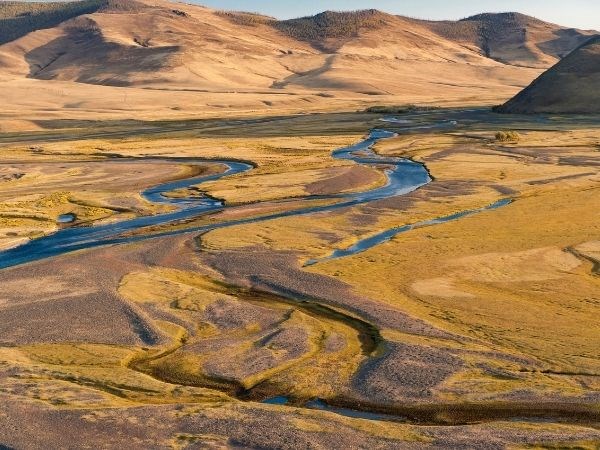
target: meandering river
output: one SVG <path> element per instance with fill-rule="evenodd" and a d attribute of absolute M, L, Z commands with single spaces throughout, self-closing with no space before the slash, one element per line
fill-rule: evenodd
<path fill-rule="evenodd" d="M 334 151 L 332 156 L 338 159 L 351 160 L 358 164 L 379 168 L 384 171 L 387 181 L 383 186 L 359 192 L 306 197 L 313 200 L 335 200 L 331 204 L 307 207 L 250 218 L 232 220 L 150 234 L 132 233 L 146 227 L 164 225 L 229 208 L 223 201 L 206 196 L 199 197 L 195 196 L 179 198 L 167 196 L 169 192 L 194 186 L 199 187 L 204 183 L 250 171 L 254 167 L 247 163 L 235 161 L 186 158 L 164 158 L 160 160 L 190 164 L 222 164 L 227 170 L 217 174 L 193 177 L 161 184 L 142 191 L 142 196 L 150 202 L 174 206 L 176 210 L 172 212 L 89 226 L 71 226 L 13 248 L 0 252 L 0 269 L 14 266 L 75 251 L 106 245 L 120 244 L 186 233 L 196 233 L 243 224 L 330 211 L 406 194 L 412 192 L 433 180 L 423 164 L 400 157 L 386 157 L 376 154 L 372 149 L 378 141 L 396 136 L 393 132 L 374 128 L 367 138 L 354 145 Z M 360 252 L 386 241 L 397 234 L 418 227 L 442 223 L 508 204 L 511 199 L 506 199 L 491 205 L 473 210 L 466 211 L 420 223 L 394 228 L 365 238 L 349 248 L 335 250 L 332 254 L 321 259 L 308 261 L 307 265 Z M 457 125 L 453 120 L 431 125 L 426 128 L 447 128 Z M 145 163 L 153 159 L 127 159 L 127 161 Z M 407 128 L 417 130 L 424 127 L 417 126 Z"/>
<path fill-rule="evenodd" d="M 335 158 L 352 160 L 360 164 L 383 167 L 388 181 L 384 186 L 362 192 L 313 197 L 310 199 L 334 199 L 339 201 L 333 204 L 302 208 L 254 218 L 235 220 L 145 236 L 141 235 L 123 237 L 123 233 L 129 233 L 146 227 L 166 224 L 227 208 L 223 201 L 207 197 L 193 197 L 179 198 L 167 197 L 167 193 L 227 177 L 251 170 L 252 166 L 246 163 L 222 160 L 184 159 L 186 164 L 204 164 L 208 162 L 221 164 L 227 167 L 223 173 L 205 176 L 198 176 L 162 184 L 149 188 L 141 195 L 150 202 L 173 205 L 178 209 L 172 212 L 103 224 L 83 227 L 73 226 L 30 241 L 20 246 L 0 252 L 0 268 L 5 268 L 63 254 L 77 250 L 86 249 L 105 245 L 132 242 L 158 237 L 191 232 L 205 232 L 214 229 L 284 217 L 322 212 L 366 203 L 372 201 L 409 193 L 430 182 L 431 178 L 424 165 L 402 158 L 387 158 L 376 155 L 372 150 L 372 146 L 379 140 L 396 136 L 392 132 L 381 130 L 373 130 L 367 138 L 357 144 L 334 152 Z M 149 162 L 147 158 L 139 162 Z M 167 159 L 172 162 L 178 159 Z"/>

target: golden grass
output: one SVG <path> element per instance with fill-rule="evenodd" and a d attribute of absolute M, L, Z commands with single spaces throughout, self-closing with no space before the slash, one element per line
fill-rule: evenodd
<path fill-rule="evenodd" d="M 12 368 L 19 375 L 2 380 L 2 390 L 14 395 L 45 402 L 62 407 L 92 407 L 97 408 L 128 407 L 144 404 L 156 404 L 194 402 L 201 404 L 222 403 L 231 400 L 227 396 L 210 390 L 190 387 L 180 387 L 164 383 L 128 368 L 128 361 L 140 353 L 140 349 L 91 344 L 40 344 L 11 349 L 0 349 L 0 365 Z"/>
<path fill-rule="evenodd" d="M 37 237 L 58 230 L 62 225 L 57 222 L 60 215 L 70 213 L 76 215 L 76 224 L 81 224 L 113 220 L 121 220 L 147 214 L 155 214 L 172 210 L 169 206 L 149 203 L 142 198 L 139 192 L 145 188 L 173 178 L 190 175 L 194 172 L 191 167 L 156 163 L 136 164 L 103 162 L 92 158 L 92 162 L 67 162 L 60 156 L 48 156 L 38 163 L 15 161 L 6 169 L 0 169 L 0 178 L 3 171 L 7 173 L 6 178 L 0 185 L 0 248 L 10 246 L 12 242 Z M 19 174 L 19 177 L 10 177 L 11 173 Z M 78 147 L 75 141 L 73 149 Z"/>
<path fill-rule="evenodd" d="M 436 193 L 421 195 L 402 212 L 379 209 L 375 223 L 362 224 L 354 219 L 357 210 L 281 219 L 213 231 L 201 237 L 203 248 L 212 251 L 259 246 L 298 253 L 301 263 L 307 259 L 327 255 L 335 248 L 346 248 L 361 238 L 389 228 L 487 205 L 508 195 L 517 199 L 512 205 L 442 225 L 414 230 L 357 256 L 322 263 L 307 269 L 338 278 L 352 286 L 357 293 L 388 303 L 444 329 L 477 339 L 483 345 L 510 355 L 536 358 L 543 368 L 525 376 L 524 380 L 507 381 L 485 376 L 476 371 L 467 371 L 450 382 L 452 390 L 482 399 L 490 392 L 507 392 L 528 386 L 534 391 L 578 396 L 583 392 L 573 377 L 599 374 L 595 294 L 600 286 L 597 277 L 592 276 L 590 261 L 577 257 L 567 251 L 569 247 L 581 248 L 594 258 L 598 231 L 598 177 L 594 168 L 586 165 L 586 158 L 594 158 L 596 135 L 590 129 L 570 132 L 525 132 L 518 148 L 510 149 L 494 145 L 492 132 L 427 136 L 404 136 L 379 143 L 376 150 L 384 154 L 409 155 L 425 162 L 436 178 L 432 186 L 461 181 L 466 186 L 464 192 L 436 198 Z M 572 164 L 556 164 L 560 159 L 579 161 Z M 440 153 L 449 143 L 455 151 Z M 508 188 L 513 194 L 501 193 Z"/>
<path fill-rule="evenodd" d="M 254 297 L 249 293 L 237 298 L 236 292 L 205 277 L 193 273 L 162 268 L 156 268 L 149 272 L 128 274 L 121 282 L 120 293 L 131 301 L 154 304 L 173 315 L 189 320 L 189 312 L 204 311 L 208 306 L 225 301 L 236 303 L 250 301 L 258 307 L 272 309 L 282 315 L 282 319 L 271 330 L 265 329 L 258 323 L 249 323 L 229 329 L 220 329 L 205 322 L 195 324 L 198 330 L 193 337 L 187 335 L 182 339 L 183 345 L 174 352 L 168 352 L 162 357 L 154 357 L 139 367 L 157 377 L 192 384 L 206 385 L 227 383 L 227 377 L 248 389 L 266 381 L 298 398 L 325 397 L 335 395 L 336 387 L 346 383 L 363 358 L 357 331 L 347 324 L 309 310 L 300 310 L 285 302 L 278 303 L 276 296 Z M 290 350 L 284 347 L 261 344 L 265 333 L 284 334 L 288 330 L 306 330 L 308 348 L 290 359 L 287 355 Z M 215 339 L 235 339 L 235 346 L 214 351 L 196 352 L 188 349 L 208 338 Z M 249 371 L 243 364 L 251 364 L 252 355 L 256 348 L 260 348 L 264 359 L 268 355 L 276 360 L 275 364 L 257 371 Z M 232 375 L 221 379 L 204 374 L 203 365 L 217 363 L 223 371 Z M 324 352 L 325 342 L 331 335 L 345 343 L 339 349 Z M 223 350 L 227 356 L 228 362 L 222 361 Z"/>
<path fill-rule="evenodd" d="M 399 206 L 388 203 L 348 208 L 329 213 L 286 218 L 214 230 L 198 239 L 204 252 L 237 251 L 258 247 L 296 253 L 299 265 L 310 258 L 321 257 L 383 230 L 488 205 L 501 198 L 514 197 L 513 204 L 446 224 L 412 230 L 363 253 L 303 269 L 345 281 L 353 291 L 469 340 L 435 338 L 391 329 L 380 330 L 385 341 L 417 345 L 460 354 L 464 366 L 432 390 L 435 400 L 447 402 L 490 402 L 526 391 L 532 395 L 576 399 L 597 388 L 600 372 L 596 314 L 600 279 L 592 272 L 599 257 L 599 176 L 591 163 L 597 155 L 597 131 L 589 130 L 554 132 L 522 131 L 520 143 L 496 143 L 492 129 L 400 137 L 380 142 L 375 149 L 381 154 L 411 157 L 426 164 L 436 181 L 409 196 Z M 147 310 L 162 312 L 161 319 L 149 319 L 169 340 L 164 345 L 151 348 L 107 346 L 92 343 L 42 344 L 0 349 L 0 366 L 17 370 L 20 376 L 2 381 L 1 389 L 19 397 L 46 402 L 61 408 L 128 407 L 145 404 L 193 403 L 212 417 L 238 417 L 244 409 L 228 395 L 239 389 L 255 389 L 258 396 L 284 392 L 293 399 L 340 398 L 366 358 L 356 325 L 320 310 L 293 304 L 282 298 L 228 286 L 205 266 L 199 272 L 159 267 L 137 268 L 122 279 L 118 291 L 124 300 Z M 206 129 L 179 131 L 169 135 L 44 144 L 46 162 L 35 163 L 26 148 L 15 149 L 15 157 L 28 157 L 35 179 L 10 181 L 0 188 L 0 208 L 10 208 L 11 190 L 27 192 L 19 201 L 19 210 L 47 223 L 59 213 L 73 211 L 90 222 L 114 214 L 110 200 L 115 194 L 97 186 L 58 191 L 57 182 L 64 173 L 46 173 L 48 161 L 65 162 L 75 149 L 89 160 L 99 145 L 107 152 L 133 156 L 193 156 L 252 160 L 258 167 L 250 172 L 201 186 L 212 194 L 240 206 L 184 226 L 263 214 L 308 204 L 305 200 L 281 201 L 287 197 L 305 197 L 313 183 L 329 181 L 354 164 L 330 158 L 331 150 L 359 140 L 362 115 L 342 125 L 317 127 L 318 118 L 299 118 L 291 123 L 298 135 L 285 137 L 275 124 L 257 126 L 256 135 L 242 138 L 225 128 L 220 136 L 209 137 Z M 287 420 L 294 429 L 317 433 L 335 433 L 337 423 L 378 436 L 407 441 L 428 442 L 416 427 L 354 420 L 306 410 Z M 242 324 L 218 325 L 202 315 L 224 304 L 250 311 Z M 83 184 L 86 177 L 105 183 L 99 172 L 85 172 L 82 161 L 67 174 L 72 181 Z M 367 175 L 347 190 L 362 190 L 380 184 L 381 172 L 370 168 Z M 188 174 L 190 169 L 171 167 L 143 183 Z M 132 199 L 141 187 L 121 178 L 118 193 Z M 300 351 L 270 338 L 279 335 L 291 335 L 306 346 Z M 182 435 L 175 444 L 206 440 L 220 442 L 220 436 Z M 19 220 L 4 227 L 27 237 L 31 229 Z M 288 408 L 268 405 L 251 406 L 284 411 Z M 42 186 L 52 186 L 50 193 L 34 192 Z M 278 319 L 266 324 L 262 319 L 271 315 Z M 39 233 L 54 229 L 32 226 Z M 535 424 L 530 431 L 552 426 Z M 177 414 L 193 414 L 186 406 Z M 144 212 L 159 211 L 146 204 Z M 260 367 L 261 358 L 273 362 Z"/>

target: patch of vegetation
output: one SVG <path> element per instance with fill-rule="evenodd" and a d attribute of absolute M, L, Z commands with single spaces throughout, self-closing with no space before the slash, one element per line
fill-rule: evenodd
<path fill-rule="evenodd" d="M 105 13 L 114 12 L 137 12 L 148 7 L 145 5 L 137 1 L 133 0 L 103 0 L 102 2 L 103 4 L 100 10 Z M 173 10 L 174 13 L 177 10 Z"/>
<path fill-rule="evenodd" d="M 176 15 L 183 17 L 189 17 L 189 15 L 185 12 L 180 10 L 174 9 L 173 9 L 170 11 Z"/>
<path fill-rule="evenodd" d="M 466 42 L 473 42 L 478 40 L 481 31 L 481 27 L 479 23 L 471 21 L 457 21 L 459 22 L 451 21 L 426 21 L 426 23 L 433 31 L 442 36 L 451 40 Z"/>
<path fill-rule="evenodd" d="M 456 22 L 449 21 L 429 22 L 429 27 L 438 34 L 449 39 L 475 43 L 486 57 L 493 58 L 494 47 L 500 42 L 508 36 L 517 36 L 519 40 L 524 41 L 527 35 L 526 29 L 531 25 L 543 23 L 541 21 L 532 17 L 518 13 L 507 12 L 509 13 L 485 13 L 469 17 Z"/>
<path fill-rule="evenodd" d="M 550 450 L 593 450 L 598 449 L 597 442 L 587 441 L 589 442 L 581 441 L 576 442 L 572 442 L 550 443 L 528 444 L 521 447 L 525 449 Z"/>
<path fill-rule="evenodd" d="M 361 30 L 378 29 L 386 23 L 387 15 L 375 9 L 344 12 L 338 12 L 328 11 L 312 16 L 280 21 L 272 17 L 250 12 L 218 11 L 217 14 L 229 20 L 237 25 L 248 26 L 269 25 L 285 34 L 296 39 L 314 44 L 329 38 L 350 38 L 358 35 Z"/>
<path fill-rule="evenodd" d="M 480 22 L 489 24 L 494 28 L 498 29 L 498 31 L 506 31 L 506 26 L 509 25 L 513 27 L 523 28 L 531 24 L 537 24 L 542 23 L 542 21 L 533 17 L 521 13 L 513 12 L 506 12 L 502 13 L 483 13 L 468 17 L 460 20 L 460 22 Z"/>
<path fill-rule="evenodd" d="M 255 26 L 275 23 L 277 21 L 272 17 L 266 16 L 256 13 L 248 12 L 226 11 L 217 11 L 216 14 L 229 20 L 237 25 L 246 26 Z"/>
<path fill-rule="evenodd" d="M 538 19 L 518 13 L 513 13 L 491 14 L 487 13 L 470 17 L 461 21 L 461 23 L 468 23 L 472 26 L 476 26 L 478 30 L 478 44 L 486 57 L 493 58 L 494 47 L 507 36 L 519 36 L 520 41 L 525 41 L 528 27 L 532 24 L 541 23 Z"/>
<path fill-rule="evenodd" d="M 70 19 L 86 14 L 94 13 L 99 11 L 107 13 L 127 11 L 131 12 L 138 11 L 146 6 L 134 0 L 81 0 L 70 2 L 25 2 L 9 1 L 0 3 L 0 45 L 20 38 L 31 32 L 42 29 L 52 28 Z"/>
<path fill-rule="evenodd" d="M 517 142 L 519 141 L 521 137 L 519 133 L 515 131 L 500 131 L 495 134 L 495 137 L 496 141 L 501 142 Z"/>
<path fill-rule="evenodd" d="M 373 9 L 367 10 L 344 12 L 338 12 L 328 11 L 312 16 L 275 22 L 273 25 L 280 31 L 296 39 L 311 42 L 319 41 L 330 38 L 349 38 L 357 36 L 361 30 L 373 30 L 378 29 L 385 25 L 388 16 L 380 11 Z"/>
<path fill-rule="evenodd" d="M 148 38 L 143 38 L 135 37 L 134 40 L 134 42 L 140 46 L 145 48 L 150 47 L 150 39 Z"/>
<path fill-rule="evenodd" d="M 30 32 L 53 27 L 65 21 L 78 16 L 95 12 L 99 10 L 103 7 L 107 6 L 107 0 L 82 0 L 84 1 L 68 2 L 33 3 L 23 2 L 3 2 L 0 6 L 0 45 L 14 40 L 26 35 Z"/>
<path fill-rule="evenodd" d="M 411 104 L 406 104 L 408 105 L 392 106 L 378 105 L 369 107 L 363 111 L 367 113 L 386 114 L 401 114 L 415 112 L 432 111 L 440 109 L 439 107 L 429 106 L 422 106 Z"/>

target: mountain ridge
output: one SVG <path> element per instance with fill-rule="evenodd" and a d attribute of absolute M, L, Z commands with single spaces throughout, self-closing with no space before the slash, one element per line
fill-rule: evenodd
<path fill-rule="evenodd" d="M 215 10 L 216 14 L 238 25 L 249 27 L 265 26 L 270 27 L 293 39 L 311 44 L 318 51 L 335 53 L 349 40 L 360 37 L 361 33 L 380 30 L 387 27 L 389 31 L 398 32 L 398 28 L 409 25 L 413 27 L 420 26 L 453 43 L 466 44 L 473 50 L 478 48 L 483 56 L 510 65 L 521 65 L 538 68 L 551 66 L 557 60 L 584 42 L 590 31 L 564 27 L 546 22 L 531 16 L 515 12 L 477 14 L 457 21 L 431 21 L 390 14 L 376 9 L 350 11 L 325 11 L 311 16 L 282 20 L 255 13 Z M 33 31 L 51 28 L 81 15 L 105 12 L 114 13 L 141 10 L 159 6 L 166 7 L 165 2 L 110 0 L 81 0 L 73 2 L 32 3 L 11 1 L 0 5 L 0 20 L 4 28 L 0 35 L 0 44 L 13 41 Z M 519 59 L 507 55 L 506 51 L 499 48 L 508 46 L 520 51 Z M 539 27 L 545 29 L 548 41 L 541 42 Z M 22 34 L 9 30 L 22 25 Z M 171 3 L 172 11 L 179 11 L 173 8 L 183 4 Z M 7 13 L 12 10 L 16 11 L 11 18 Z M 553 32 L 555 39 L 550 39 Z M 533 32 L 534 36 L 526 36 Z"/>
<path fill-rule="evenodd" d="M 159 0 L 86 0 L 73 3 L 49 3 L 55 8 L 93 5 L 96 11 L 79 14 L 47 27 L 46 16 L 36 11 L 41 5 L 18 2 L 0 4 L 0 20 L 12 20 L 7 12 L 12 8 L 14 16 L 25 13 L 33 25 L 41 16 L 39 28 L 0 46 L 0 80 L 8 80 L 10 85 L 29 86 L 39 92 L 54 83 L 63 83 L 83 93 L 85 85 L 164 91 L 215 93 L 214 100 L 194 100 L 194 105 L 201 104 L 217 109 L 239 104 L 262 109 L 292 106 L 296 109 L 327 107 L 337 99 L 353 104 L 380 102 L 494 104 L 512 96 L 586 38 L 585 32 L 549 24 L 527 16 L 483 14 L 460 21 L 426 21 L 385 13 L 375 9 L 345 12 L 326 11 L 317 15 L 283 21 L 259 14 L 216 10 L 202 6 Z M 515 31 L 523 23 L 530 27 L 524 43 L 521 34 L 513 32 L 509 37 L 514 51 L 498 55 L 495 49 L 502 43 L 494 32 L 496 22 Z M 73 109 L 99 104 L 82 94 L 80 100 L 52 99 Z M 238 95 L 234 101 L 227 95 L 231 93 L 247 94 L 248 101 Z M 482 36 L 486 38 L 490 48 L 486 55 Z M 186 110 L 180 103 L 170 107 Z M 277 99 L 264 97 L 273 94 Z"/>

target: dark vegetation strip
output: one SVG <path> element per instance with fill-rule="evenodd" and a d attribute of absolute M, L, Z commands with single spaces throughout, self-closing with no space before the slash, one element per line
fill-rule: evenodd
<path fill-rule="evenodd" d="M 594 258 L 584 254 L 572 247 L 566 247 L 566 251 L 570 253 L 579 259 L 586 261 L 592 264 L 592 273 L 597 276 L 600 276 L 600 261 Z"/>
<path fill-rule="evenodd" d="M 406 134 L 438 132 L 437 128 L 412 130 L 390 124 L 378 123 L 376 114 L 363 113 L 313 113 L 300 115 L 270 116 L 228 119 L 218 118 L 150 121 L 136 120 L 39 120 L 34 122 L 45 130 L 43 131 L 0 133 L 0 145 L 32 143 L 31 152 L 43 154 L 43 150 L 33 145 L 39 142 L 50 142 L 97 139 L 101 138 L 118 139 L 129 137 L 149 139 L 169 137 L 177 138 L 220 137 L 246 137 L 250 135 L 258 137 L 303 136 L 327 136 L 348 133 L 362 134 L 367 124 Z M 492 113 L 490 109 L 460 110 L 453 107 L 425 112 L 405 113 L 402 117 L 414 121 L 414 125 L 431 124 L 438 120 L 456 120 L 461 130 L 482 131 L 500 128 L 517 128 L 521 131 L 563 131 L 567 129 L 582 129 L 588 127 L 597 127 L 600 115 L 546 116 L 525 117 L 517 115 L 500 115 Z M 93 156 L 108 156 L 105 152 Z"/>
<path fill-rule="evenodd" d="M 361 344 L 361 350 L 365 356 L 371 356 L 377 352 L 384 341 L 379 329 L 374 325 L 352 314 L 333 307 L 322 304 L 319 300 L 306 296 L 284 294 L 279 292 L 276 294 L 255 289 L 242 288 L 230 285 L 224 284 L 228 289 L 230 295 L 235 296 L 244 301 L 255 303 L 261 303 L 287 305 L 299 310 L 306 314 L 316 318 L 324 318 L 345 324 L 356 330 Z"/>
<path fill-rule="evenodd" d="M 0 45 L 17 39 L 33 31 L 55 27 L 61 23 L 80 15 L 93 13 L 108 5 L 108 0 L 82 0 L 84 1 L 66 2 L 37 2 L 33 3 L 25 2 L 3 2 L 0 6 Z"/>
<path fill-rule="evenodd" d="M 574 402 L 477 402 L 413 405 L 392 405 L 388 406 L 340 398 L 325 401 L 320 400 L 318 408 L 344 415 L 350 415 L 343 410 L 367 413 L 364 418 L 374 415 L 379 420 L 394 421 L 422 425 L 455 426 L 504 420 L 540 422 L 550 421 L 569 424 L 585 425 L 595 427 L 600 427 L 600 410 L 593 405 Z M 357 418 L 361 415 L 351 415 Z M 311 407 L 311 402 L 306 406 Z"/>
<path fill-rule="evenodd" d="M 143 388 L 141 387 L 116 383 L 103 382 L 85 377 L 69 375 L 58 375 L 56 374 L 52 376 L 58 379 L 64 381 L 91 388 L 100 390 L 120 398 L 128 398 L 124 391 L 135 392 L 146 394 L 159 394 L 160 392 L 155 390 Z"/>

